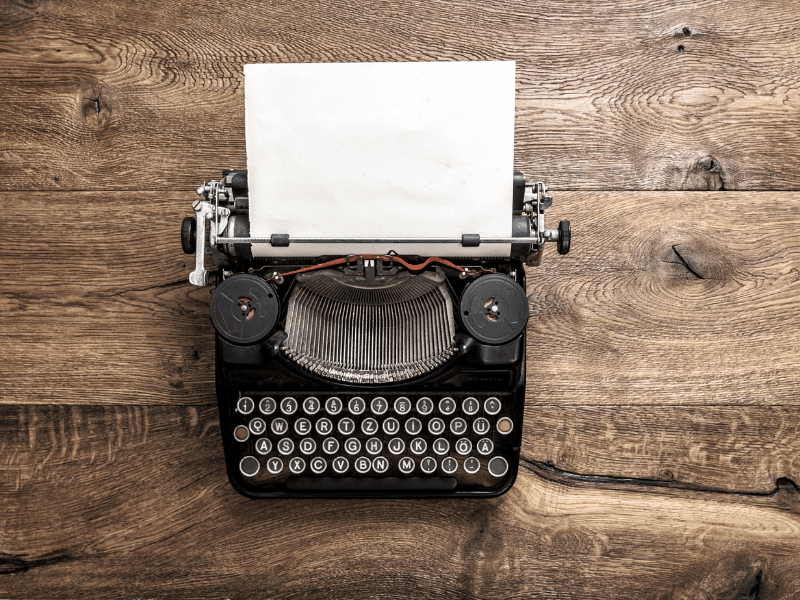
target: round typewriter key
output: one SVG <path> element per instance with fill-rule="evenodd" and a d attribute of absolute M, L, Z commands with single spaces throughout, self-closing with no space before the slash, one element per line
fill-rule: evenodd
<path fill-rule="evenodd" d="M 422 397 L 417 401 L 416 408 L 419 413 L 423 415 L 428 415 L 433 411 L 434 405 L 431 399 L 426 397 Z"/>
<path fill-rule="evenodd" d="M 453 398 L 449 397 L 445 397 L 440 400 L 439 405 L 439 410 L 442 414 L 446 415 L 450 415 L 456 410 L 457 404 Z"/>
<path fill-rule="evenodd" d="M 273 434 L 277 435 L 281 435 L 285 434 L 288 430 L 288 424 L 283 418 L 277 418 L 272 421 L 270 427 Z"/>
<path fill-rule="evenodd" d="M 392 454 L 397 455 L 403 452 L 405 448 L 405 442 L 400 438 L 393 438 L 388 442 L 387 446 L 389 450 Z"/>
<path fill-rule="evenodd" d="M 251 274 L 236 274 L 224 280 L 216 288 L 210 301 L 210 314 L 213 326 L 220 335 L 227 340 L 236 344 L 250 344 L 260 341 L 271 332 L 279 316 L 280 308 L 276 290 L 262 278 Z"/>
<path fill-rule="evenodd" d="M 422 424 L 420 420 L 416 418 L 412 417 L 406 421 L 405 425 L 405 429 L 408 434 L 412 435 L 416 435 L 420 433 L 422 429 Z"/>
<path fill-rule="evenodd" d="M 267 460 L 267 470 L 272 474 L 277 474 L 281 472 L 283 468 L 283 462 L 280 458 L 274 457 Z"/>
<path fill-rule="evenodd" d="M 483 455 L 490 455 L 493 451 L 493 442 L 487 438 L 481 438 L 476 444 L 476 448 L 479 453 Z"/>
<path fill-rule="evenodd" d="M 250 431 L 255 435 L 259 435 L 263 433 L 266 429 L 266 424 L 263 419 L 256 417 L 250 421 L 249 426 Z"/>
<path fill-rule="evenodd" d="M 412 440 L 409 445 L 410 449 L 413 453 L 418 455 L 424 453 L 427 448 L 427 443 L 424 438 L 417 437 Z"/>
<path fill-rule="evenodd" d="M 430 420 L 428 424 L 428 429 L 431 434 L 436 435 L 440 435 L 445 429 L 445 425 L 444 421 L 440 418 L 437 417 Z"/>
<path fill-rule="evenodd" d="M 497 429 L 500 433 L 505 435 L 511 432 L 513 428 L 513 423 L 510 418 L 505 417 L 498 420 L 497 425 Z"/>
<path fill-rule="evenodd" d="M 307 435 L 311 430 L 311 422 L 305 418 L 301 418 L 296 420 L 294 425 L 295 431 L 298 435 Z"/>
<path fill-rule="evenodd" d="M 320 407 L 320 403 L 318 399 L 314 397 L 307 397 L 303 402 L 303 410 L 306 414 L 311 415 L 315 414 L 319 411 Z"/>
<path fill-rule="evenodd" d="M 329 397 L 325 404 L 325 408 L 329 415 L 336 415 L 340 413 L 343 407 L 342 401 L 336 397 Z"/>
<path fill-rule="evenodd" d="M 464 460 L 464 468 L 467 473 L 472 474 L 477 473 L 480 467 L 480 463 L 476 457 L 470 457 Z"/>
<path fill-rule="evenodd" d="M 462 405 L 462 409 L 465 414 L 469 415 L 473 415 L 477 413 L 480 407 L 480 403 L 476 398 L 472 397 L 468 397 L 463 401 Z"/>
<path fill-rule="evenodd" d="M 451 474 L 455 472 L 458 467 L 458 463 L 456 459 L 452 457 L 447 457 L 442 460 L 441 465 L 442 470 L 447 474 Z"/>
<path fill-rule="evenodd" d="M 339 449 L 339 442 L 336 438 L 329 437 L 322 440 L 322 447 L 323 451 L 327 454 L 335 454 Z"/>
<path fill-rule="evenodd" d="M 448 453 L 449 449 L 449 442 L 444 438 L 438 438 L 433 442 L 432 447 L 435 453 L 440 456 Z"/>
<path fill-rule="evenodd" d="M 333 431 L 333 427 L 332 422 L 328 419 L 323 417 L 317 421 L 315 427 L 318 434 L 323 435 L 328 435 Z"/>
<path fill-rule="evenodd" d="M 501 403 L 499 399 L 495 397 L 491 397 L 486 399 L 484 403 L 484 409 L 486 413 L 491 415 L 495 415 L 499 413 L 501 409 Z"/>
<path fill-rule="evenodd" d="M 352 419 L 346 417 L 341 419 L 338 423 L 338 431 L 343 435 L 349 435 L 353 433 L 355 429 L 355 425 Z"/>
<path fill-rule="evenodd" d="M 242 458 L 239 465 L 240 472 L 247 477 L 253 477 L 259 472 L 260 468 L 260 463 L 255 457 L 251 456 L 247 456 Z"/>
<path fill-rule="evenodd" d="M 470 440 L 466 438 L 460 438 L 455 444 L 455 448 L 458 453 L 462 455 L 466 455 L 470 453 L 472 449 L 472 444 Z"/>
<path fill-rule="evenodd" d="M 436 460 L 431 457 L 426 457 L 421 460 L 420 465 L 421 470 L 425 473 L 429 474 L 434 472 L 436 468 Z"/>
<path fill-rule="evenodd" d="M 364 434 L 369 435 L 375 434 L 378 430 L 379 427 L 377 421 L 373 418 L 365 418 L 361 425 L 361 429 Z"/>
<path fill-rule="evenodd" d="M 388 403 L 385 398 L 381 397 L 375 397 L 371 402 L 371 410 L 373 414 L 379 415 L 383 415 L 387 411 L 388 407 Z"/>
<path fill-rule="evenodd" d="M 410 400 L 406 397 L 400 397 L 395 400 L 394 405 L 394 409 L 398 414 L 403 415 L 407 414 L 411 409 L 411 404 Z"/>
<path fill-rule="evenodd" d="M 298 457 L 293 457 L 289 462 L 289 467 L 290 471 L 294 474 L 298 474 L 302 473 L 305 468 L 305 462 L 302 458 Z"/>
<path fill-rule="evenodd" d="M 365 448 L 367 452 L 374 455 L 379 453 L 382 448 L 382 444 L 381 440 L 375 437 L 372 437 L 365 442 Z"/>
<path fill-rule="evenodd" d="M 299 448 L 302 453 L 309 455 L 313 453 L 316 449 L 316 442 L 313 438 L 307 437 L 302 439 L 299 443 Z"/>
<path fill-rule="evenodd" d="M 294 443 L 291 439 L 287 438 L 281 438 L 277 443 L 277 447 L 280 454 L 286 455 L 291 454 L 294 450 Z"/>
<path fill-rule="evenodd" d="M 255 448 L 257 452 L 262 455 L 268 454 L 272 449 L 272 445 L 271 441 L 267 438 L 259 438 L 255 444 Z"/>
<path fill-rule="evenodd" d="M 234 437 L 237 441 L 242 442 L 246 441 L 249 437 L 249 431 L 247 427 L 243 425 L 238 425 L 234 430 Z"/>
<path fill-rule="evenodd" d="M 298 403 L 293 397 L 287 397 L 282 400 L 280 404 L 281 412 L 286 415 L 292 415 L 296 411 L 298 407 Z"/>
<path fill-rule="evenodd" d="M 262 414 L 267 415 L 271 415 L 276 409 L 276 403 L 274 399 L 270 397 L 262 398 L 259 404 L 259 409 Z"/>
<path fill-rule="evenodd" d="M 246 415 L 251 413 L 255 408 L 255 404 L 250 397 L 240 397 L 237 403 L 237 411 L 242 414 Z"/>
<path fill-rule="evenodd" d="M 348 470 L 349 466 L 349 461 L 345 458 L 340 456 L 333 459 L 332 464 L 333 470 L 338 474 L 343 474 Z"/>
<path fill-rule="evenodd" d="M 361 449 L 361 443 L 359 439 L 355 438 L 349 438 L 344 442 L 344 447 L 347 453 L 351 455 L 357 454 Z"/>
<path fill-rule="evenodd" d="M 375 472 L 380 473 L 384 473 L 387 471 L 389 464 L 388 460 L 382 456 L 378 456 L 373 459 L 372 463 L 372 467 Z"/>
<path fill-rule="evenodd" d="M 310 467 L 313 473 L 317 474 L 321 474 L 325 471 L 327 467 L 327 463 L 324 458 L 320 457 L 314 457 L 310 462 Z"/>
<path fill-rule="evenodd" d="M 366 403 L 362 398 L 358 397 L 353 397 L 348 403 L 348 409 L 352 415 L 359 415 L 363 413 L 366 407 Z"/>
<path fill-rule="evenodd" d="M 412 473 L 415 467 L 415 463 L 413 459 L 409 457 L 402 457 L 398 462 L 398 466 L 400 471 L 404 474 Z"/>
<path fill-rule="evenodd" d="M 388 417 L 383 423 L 382 427 L 385 434 L 390 435 L 394 435 L 399 431 L 400 427 L 399 422 L 393 417 Z"/>
<path fill-rule="evenodd" d="M 490 423 L 486 418 L 480 417 L 473 422 L 473 431 L 479 435 L 485 435 L 490 429 Z"/>
<path fill-rule="evenodd" d="M 529 314 L 528 299 L 523 288 L 509 276 L 501 274 L 489 274 L 478 278 L 468 285 L 462 294 L 459 307 L 462 323 L 469 333 L 480 342 L 488 344 L 504 344 L 511 341 L 524 330 Z"/>
<path fill-rule="evenodd" d="M 460 435 L 464 434 L 467 430 L 467 426 L 466 422 L 463 418 L 457 417 L 451 421 L 450 425 L 450 429 L 452 433 L 456 435 Z"/>
<path fill-rule="evenodd" d="M 507 473 L 508 469 L 508 464 L 505 458 L 498 456 L 491 459 L 488 464 L 488 469 L 491 475 L 495 477 L 502 477 Z"/>
<path fill-rule="evenodd" d="M 371 467 L 371 463 L 369 459 L 365 457 L 360 457 L 356 459 L 354 464 L 357 472 L 361 474 L 365 474 L 369 471 Z"/>

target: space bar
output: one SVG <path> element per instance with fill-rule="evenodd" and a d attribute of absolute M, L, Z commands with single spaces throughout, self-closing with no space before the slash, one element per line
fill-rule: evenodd
<path fill-rule="evenodd" d="M 450 491 L 455 489 L 458 481 L 453 477 L 289 477 L 286 481 L 287 488 L 292 491 Z"/>

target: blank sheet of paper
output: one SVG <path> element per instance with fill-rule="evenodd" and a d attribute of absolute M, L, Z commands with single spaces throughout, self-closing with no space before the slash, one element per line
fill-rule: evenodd
<path fill-rule="evenodd" d="M 484 237 L 511 237 L 515 62 L 431 62 L 427 63 L 257 64 L 244 66 L 251 237 L 287 234 L 291 237 L 459 237 L 476 233 Z M 478 248 L 465 248 L 458 244 L 294 244 L 282 249 L 265 244 L 252 247 L 254 256 L 312 256 L 342 254 L 394 252 L 427 256 L 509 256 L 511 245 L 483 244 Z"/>

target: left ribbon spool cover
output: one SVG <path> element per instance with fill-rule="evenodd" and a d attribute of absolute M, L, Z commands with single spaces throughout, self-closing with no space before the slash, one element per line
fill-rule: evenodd
<path fill-rule="evenodd" d="M 265 338 L 273 329 L 280 313 L 280 305 L 276 290 L 261 278 L 250 274 L 238 274 L 230 277 L 221 282 L 214 291 L 210 305 L 211 320 L 217 332 L 228 341 L 238 344 L 250 344 L 258 342 Z"/>

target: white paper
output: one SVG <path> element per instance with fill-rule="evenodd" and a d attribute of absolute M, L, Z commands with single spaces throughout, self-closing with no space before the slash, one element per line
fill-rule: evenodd
<path fill-rule="evenodd" d="M 263 64 L 244 66 L 250 219 L 251 237 L 287 234 L 291 237 L 457 237 L 476 233 L 484 237 L 511 237 L 515 70 L 515 62 L 430 62 L 426 63 Z M 483 244 L 477 248 L 465 248 L 458 244 L 313 244 L 294 244 L 282 249 L 266 244 L 253 246 L 253 256 L 311 256 L 360 253 L 379 254 L 390 252 L 428 256 L 510 256 L 509 244 Z"/>

